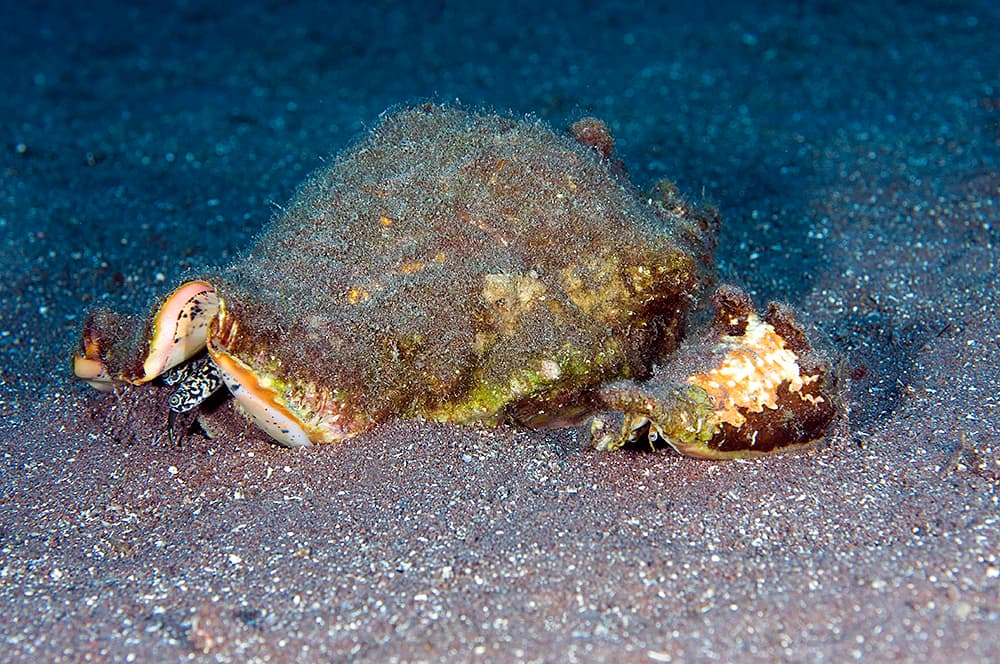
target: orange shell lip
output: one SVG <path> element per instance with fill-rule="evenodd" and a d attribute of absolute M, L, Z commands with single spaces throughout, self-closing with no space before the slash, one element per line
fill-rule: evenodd
<path fill-rule="evenodd" d="M 307 446 L 313 443 L 307 431 L 305 425 L 299 417 L 284 405 L 282 397 L 273 389 L 263 384 L 255 373 L 240 361 L 210 342 L 208 349 L 212 360 L 223 374 L 223 379 L 230 391 L 256 426 L 283 445 L 290 447 Z"/>
<path fill-rule="evenodd" d="M 785 339 L 768 323 L 752 313 L 746 317 L 746 327 L 742 336 L 724 336 L 721 345 L 727 352 L 719 364 L 704 372 L 689 376 L 688 381 L 704 390 L 715 401 L 717 421 L 739 427 L 747 420 L 742 411 L 761 413 L 764 409 L 777 410 L 779 397 L 778 388 L 786 384 L 791 394 L 811 403 L 822 402 L 823 398 L 803 392 L 803 387 L 820 379 L 818 375 L 812 376 L 802 375 L 797 355 L 787 348 Z"/>
<path fill-rule="evenodd" d="M 103 392 L 110 392 L 113 388 L 113 380 L 101 358 L 101 349 L 99 337 L 95 335 L 94 330 L 90 328 L 85 328 L 83 335 L 81 350 L 72 355 L 72 366 L 75 375 L 96 389 Z"/>
<path fill-rule="evenodd" d="M 308 446 L 312 444 L 312 439 L 303 420 L 287 406 L 284 398 L 274 389 L 262 381 L 258 374 L 246 364 L 229 353 L 228 349 L 235 339 L 239 327 L 237 321 L 228 313 L 224 299 L 217 298 L 217 311 L 209 327 L 206 343 L 209 355 L 222 374 L 224 382 L 245 413 L 255 425 L 281 444 L 290 447 Z"/>
<path fill-rule="evenodd" d="M 224 381 L 244 412 L 255 425 L 281 444 L 290 447 L 337 442 L 356 435 L 371 428 L 372 420 L 335 397 L 326 389 L 308 383 L 295 389 L 295 394 L 282 393 L 281 382 L 259 372 L 238 357 L 230 353 L 229 349 L 235 342 L 240 328 L 238 322 L 227 310 L 225 302 L 220 297 L 218 312 L 211 324 L 207 342 L 208 353 L 222 374 Z"/>
<path fill-rule="evenodd" d="M 73 370 L 76 376 L 83 380 L 96 389 L 103 392 L 110 392 L 113 388 L 113 382 L 104 365 L 100 360 L 80 355 L 74 355 L 73 360 Z"/>

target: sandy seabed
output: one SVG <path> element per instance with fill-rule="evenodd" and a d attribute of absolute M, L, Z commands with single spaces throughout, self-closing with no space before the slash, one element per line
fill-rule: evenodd
<path fill-rule="evenodd" d="M 0 193 L 0 414 L 0 659 L 7 661 L 153 661 L 209 657 L 219 661 L 707 661 L 996 661 L 1000 656 L 1000 316 L 1000 84 L 995 3 L 868 4 L 701 8 L 606 3 L 576 12 L 535 3 L 503 10 L 473 4 L 418 12 L 390 2 L 368 6 L 108 7 L 12 8 L 0 52 L 4 73 Z M 178 448 L 164 436 L 165 391 L 150 387 L 101 396 L 69 379 L 67 355 L 87 309 L 96 303 L 138 309 L 192 268 L 225 262 L 248 244 L 302 178 L 396 103 L 458 97 L 466 104 L 537 114 L 559 129 L 588 113 L 608 121 L 634 182 L 672 177 L 685 192 L 716 201 L 726 220 L 718 256 L 722 276 L 745 286 L 758 301 L 789 301 L 843 353 L 850 373 L 849 413 L 825 447 L 805 454 L 750 462 L 709 463 L 666 452 L 596 453 L 578 432 L 464 428 L 398 422 L 340 446 L 286 451 L 248 429 L 222 440 L 190 435 Z"/>

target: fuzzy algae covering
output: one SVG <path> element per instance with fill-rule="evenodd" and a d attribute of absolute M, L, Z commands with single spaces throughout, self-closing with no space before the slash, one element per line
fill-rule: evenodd
<path fill-rule="evenodd" d="M 208 349 L 220 370 L 243 377 L 228 379 L 232 389 L 265 390 L 267 428 L 279 434 L 288 427 L 274 422 L 300 421 L 304 437 L 324 443 L 355 435 L 396 415 L 466 424 L 550 424 L 576 419 L 596 407 L 595 389 L 607 380 L 644 378 L 679 346 L 690 307 L 698 302 L 712 274 L 711 255 L 716 225 L 712 210 L 682 205 L 678 196 L 640 199 L 610 156 L 610 135 L 605 125 L 593 119 L 575 124 L 576 137 L 556 134 L 542 123 L 429 104 L 387 114 L 373 131 L 306 182 L 251 249 L 219 274 L 206 276 L 219 305 L 195 324 L 184 312 L 204 310 L 177 295 L 152 308 L 139 335 L 125 333 L 116 348 L 120 326 L 100 328 L 115 317 L 100 311 L 85 324 L 80 362 L 92 363 L 104 356 L 137 355 L 126 364 L 150 366 L 144 355 L 162 354 L 149 331 L 184 323 L 184 328 L 209 329 Z M 110 366 L 107 373 L 134 384 L 151 380 L 158 374 L 117 374 Z M 200 281 L 176 290 L 178 294 L 202 289 Z M 185 343 L 185 333 L 178 327 L 174 342 Z"/>
<path fill-rule="evenodd" d="M 309 179 L 246 257 L 235 262 L 219 289 L 242 329 L 229 350 L 281 378 L 339 390 L 350 408 L 378 421 L 396 413 L 462 422 L 500 422 L 520 400 L 568 400 L 607 379 L 648 375 L 652 362 L 675 350 L 688 308 L 702 288 L 703 268 L 675 231 L 677 216 L 656 215 L 595 151 L 541 124 L 427 104 L 387 115 L 368 136 Z"/>

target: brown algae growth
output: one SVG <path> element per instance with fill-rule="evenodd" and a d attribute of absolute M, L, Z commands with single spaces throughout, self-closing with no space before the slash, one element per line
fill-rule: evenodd
<path fill-rule="evenodd" d="M 822 438 L 838 412 L 838 384 L 829 359 L 815 351 L 787 308 L 774 304 L 760 317 L 740 290 L 723 286 L 712 299 L 716 316 L 710 330 L 686 336 L 688 312 L 703 303 L 714 277 L 711 257 L 719 221 L 715 210 L 685 202 L 669 182 L 659 183 L 651 196 L 638 196 L 613 155 L 613 141 L 605 124 L 590 118 L 575 123 L 569 136 L 558 135 L 541 123 L 427 104 L 388 115 L 365 139 L 307 180 L 250 251 L 227 267 L 189 280 L 149 307 L 147 316 L 123 316 L 103 309 L 90 313 L 73 360 L 75 374 L 101 389 L 160 380 L 176 386 L 170 416 L 195 409 L 213 391 L 225 384 L 246 416 L 277 441 L 290 446 L 341 441 L 395 417 L 484 425 L 560 426 L 589 418 L 594 446 L 612 450 L 630 442 L 667 443 L 687 455 L 714 458 L 746 457 L 801 446 Z"/>

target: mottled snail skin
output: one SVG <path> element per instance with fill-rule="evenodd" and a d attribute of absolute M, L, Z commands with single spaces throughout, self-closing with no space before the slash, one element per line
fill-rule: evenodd
<path fill-rule="evenodd" d="M 202 355 L 191 361 L 176 367 L 163 374 L 162 379 L 166 385 L 175 387 L 168 400 L 168 405 L 171 411 L 179 413 L 185 413 L 198 406 L 224 386 L 224 381 L 221 373 L 208 355 Z"/>
<path fill-rule="evenodd" d="M 184 283 L 152 306 L 146 319 L 99 311 L 89 316 L 73 363 L 76 375 L 102 390 L 119 383 L 143 384 L 207 354 L 177 382 L 170 412 L 191 409 L 222 383 L 232 392 L 243 414 L 269 435 L 287 447 L 345 440 L 396 416 L 465 424 L 565 425 L 607 407 L 650 422 L 644 435 L 663 436 L 679 450 L 701 456 L 710 448 L 719 456 L 744 450 L 745 426 L 723 427 L 739 418 L 724 417 L 710 386 L 685 385 L 684 397 L 721 423 L 712 436 L 692 447 L 681 440 L 691 409 L 668 409 L 682 400 L 659 396 L 657 379 L 645 384 L 657 365 L 670 366 L 684 336 L 688 313 L 714 278 L 712 259 L 719 219 L 715 209 L 688 204 L 666 181 L 650 196 L 637 196 L 612 152 L 614 144 L 606 125 L 589 117 L 573 125 L 572 137 L 557 135 L 541 124 L 428 104 L 388 115 L 365 139 L 309 178 L 249 252 L 225 268 Z M 783 448 L 781 422 L 771 425 L 749 410 L 743 419 L 755 422 L 754 453 L 773 439 L 773 450 Z M 705 349 L 706 372 L 728 342 L 735 350 L 741 342 L 715 331 Z M 599 446 L 612 449 L 637 436 L 630 431 Z M 782 413 L 800 414 L 783 395 L 775 402 Z M 807 414 L 813 434 L 826 414 Z M 756 330 L 756 314 L 746 314 L 748 328 Z M 791 424 L 785 427 L 794 440 L 803 438 Z"/>

